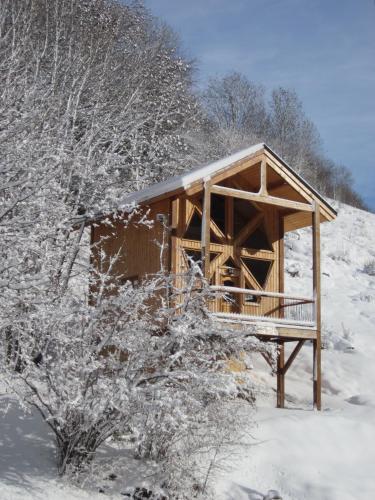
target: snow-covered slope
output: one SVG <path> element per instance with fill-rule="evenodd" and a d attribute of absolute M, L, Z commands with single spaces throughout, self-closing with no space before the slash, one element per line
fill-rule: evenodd
<path fill-rule="evenodd" d="M 284 500 L 369 500 L 375 497 L 375 278 L 366 264 L 373 262 L 375 272 L 375 215 L 341 204 L 337 221 L 322 225 L 322 259 L 323 329 L 325 349 L 323 353 L 323 411 L 319 413 L 311 409 L 312 391 L 311 373 L 312 367 L 311 346 L 305 346 L 288 372 L 286 384 L 287 410 L 272 409 L 275 399 L 274 392 L 261 401 L 258 413 L 258 427 L 253 430 L 256 446 L 251 447 L 233 466 L 232 471 L 219 482 L 217 495 L 225 500 L 262 499 L 269 489 L 278 490 Z M 287 291 L 311 292 L 311 235 L 307 230 L 290 236 L 287 243 Z M 256 367 L 265 384 L 275 384 L 275 380 L 268 373 L 263 364 L 258 362 Z"/>
<path fill-rule="evenodd" d="M 260 379 L 268 390 L 260 399 L 257 417 L 258 423 L 252 432 L 254 446 L 241 450 L 239 456 L 231 461 L 231 469 L 217 481 L 217 500 L 263 500 L 268 490 L 278 490 L 284 500 L 370 500 L 375 496 L 375 276 L 364 272 L 365 265 L 375 260 L 375 215 L 342 205 L 338 207 L 339 215 L 336 221 L 322 225 L 323 325 L 325 349 L 323 353 L 323 411 L 319 413 L 311 409 L 312 391 L 311 374 L 312 346 L 305 346 L 288 372 L 286 385 L 287 410 L 274 409 L 275 395 L 269 388 L 276 385 L 262 359 L 254 357 L 254 375 Z M 49 500 L 88 498 L 105 498 L 97 489 L 83 491 L 58 479 L 55 469 L 51 437 L 36 415 L 25 415 L 13 409 L 4 417 L 0 416 L 0 500 L 7 500 L 31 498 Z M 310 235 L 307 230 L 289 237 L 287 244 L 287 291 L 311 293 L 311 274 Z M 2 396 L 0 386 L 0 402 L 3 409 L 6 405 L 9 395 Z M 107 498 L 125 498 L 118 493 L 108 494 Z M 128 470 L 123 479 L 129 478 Z"/>

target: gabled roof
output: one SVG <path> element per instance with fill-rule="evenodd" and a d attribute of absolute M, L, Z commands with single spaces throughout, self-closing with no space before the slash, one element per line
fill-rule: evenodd
<path fill-rule="evenodd" d="M 336 215 L 336 211 L 313 187 L 298 174 L 268 146 L 264 143 L 260 143 L 247 148 L 212 163 L 196 168 L 193 170 L 152 185 L 142 190 L 128 194 L 121 202 L 119 208 L 120 210 L 130 205 L 143 204 L 156 198 L 165 197 L 179 190 L 188 190 L 195 182 L 208 180 L 219 172 L 227 170 L 231 165 L 263 151 L 267 151 L 275 158 L 300 182 L 319 200 L 319 202 Z"/>

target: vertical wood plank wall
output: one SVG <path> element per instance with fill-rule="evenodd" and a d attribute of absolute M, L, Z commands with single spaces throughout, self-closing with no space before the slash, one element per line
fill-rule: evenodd
<path fill-rule="evenodd" d="M 150 205 L 147 218 L 153 222 L 153 227 L 148 228 L 143 225 L 130 224 L 126 229 L 122 223 L 116 222 L 114 227 L 110 227 L 104 224 L 99 225 L 93 229 L 93 242 L 97 242 L 101 240 L 100 246 L 94 253 L 94 258 L 98 263 L 99 255 L 99 248 L 103 249 L 107 256 L 113 256 L 120 251 L 120 257 L 113 269 L 112 274 L 126 278 L 132 278 L 136 277 L 140 279 L 156 273 L 160 270 L 160 249 L 155 241 L 162 242 L 163 234 L 163 227 L 162 223 L 156 220 L 157 214 L 161 213 L 167 215 L 167 225 L 170 225 L 170 204 L 168 199 Z M 168 270 L 169 260 L 169 248 L 164 252 L 164 265 Z M 104 270 L 108 265 L 108 260 L 104 264 Z M 169 244 L 168 237 L 165 243 Z"/>
<path fill-rule="evenodd" d="M 280 254 L 280 240 L 283 236 L 280 230 L 280 214 L 277 208 L 272 206 L 264 206 L 263 210 L 264 216 L 264 225 L 266 229 L 268 237 L 273 249 L 273 261 L 264 291 L 277 292 L 281 291 L 280 274 L 281 273 L 279 260 Z M 183 239 L 189 214 L 189 201 L 185 196 L 179 199 L 178 221 L 176 225 L 176 237 L 173 238 L 172 251 L 172 268 L 178 273 L 186 270 L 186 262 L 184 258 L 184 246 Z M 260 299 L 260 304 L 244 304 L 241 309 L 241 313 L 251 315 L 275 317 L 279 317 L 280 313 L 279 305 L 281 301 L 277 298 L 265 297 Z M 209 305 L 211 312 L 224 312 L 222 300 L 213 300 Z M 189 248 L 198 251 L 202 250 L 200 241 L 189 241 Z M 214 277 L 212 281 L 219 285 L 219 269 L 216 269 Z M 210 247 L 211 252 L 215 252 L 215 249 L 219 250 L 221 246 L 211 242 Z"/>

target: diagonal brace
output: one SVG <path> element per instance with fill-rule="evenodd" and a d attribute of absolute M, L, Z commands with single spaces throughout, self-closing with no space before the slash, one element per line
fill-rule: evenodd
<path fill-rule="evenodd" d="M 299 341 L 290 355 L 287 361 L 284 366 L 283 371 L 283 375 L 285 375 L 292 364 L 296 357 L 300 351 L 305 342 L 305 340 L 299 340 Z"/>

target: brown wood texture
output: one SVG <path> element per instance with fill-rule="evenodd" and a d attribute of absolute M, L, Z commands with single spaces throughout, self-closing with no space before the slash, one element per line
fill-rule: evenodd
<path fill-rule="evenodd" d="M 106 272 L 110 263 L 110 259 L 115 257 L 118 253 L 119 257 L 110 273 L 124 280 L 128 277 L 132 277 L 136 276 L 140 279 L 150 276 L 160 271 L 160 248 L 156 242 L 162 243 L 163 237 L 163 224 L 155 219 L 158 214 L 165 214 L 167 218 L 167 226 L 170 215 L 170 207 L 169 200 L 164 200 L 143 208 L 143 213 L 147 213 L 147 219 L 153 222 L 152 228 L 136 223 L 140 219 L 136 217 L 126 228 L 122 222 L 114 222 L 113 227 L 103 223 L 94 228 L 92 235 L 93 241 L 97 246 L 93 253 L 96 268 Z M 167 247 L 164 252 L 163 262 L 167 269 L 169 266 L 169 251 Z M 103 250 L 106 256 L 104 260 L 100 258 L 100 252 Z"/>
<path fill-rule="evenodd" d="M 313 366 L 314 388 L 313 394 L 314 398 L 314 405 L 319 411 L 321 408 L 321 262 L 320 239 L 320 216 L 318 203 L 316 204 L 312 219 L 313 233 L 313 285 L 315 304 L 315 316 L 317 335 L 315 342 L 314 340 L 313 359 Z"/>
<path fill-rule="evenodd" d="M 284 372 L 285 354 L 285 346 L 283 340 L 280 340 L 278 344 L 277 363 L 277 408 L 284 408 L 285 404 L 285 376 Z"/>
<path fill-rule="evenodd" d="M 217 185 L 213 185 L 211 189 L 212 193 L 220 194 L 226 196 L 231 196 L 235 198 L 238 198 L 265 204 L 278 206 L 280 207 L 303 211 L 312 212 L 313 210 L 312 206 L 307 203 L 302 203 L 290 200 L 283 198 L 279 198 L 268 195 L 264 195 L 241 190 L 237 189 L 229 188 L 222 186 Z"/>

